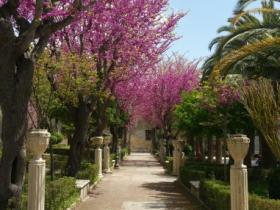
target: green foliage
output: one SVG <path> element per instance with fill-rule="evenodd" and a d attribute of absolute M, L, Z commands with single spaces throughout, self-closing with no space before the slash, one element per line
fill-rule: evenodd
<path fill-rule="evenodd" d="M 52 144 L 58 144 L 62 142 L 64 138 L 64 135 L 60 132 L 55 132 L 51 133 L 51 135 L 50 140 Z"/>
<path fill-rule="evenodd" d="M 121 153 L 121 160 L 125 159 L 123 158 L 128 155 L 128 148 L 122 148 Z"/>
<path fill-rule="evenodd" d="M 113 161 L 116 160 L 117 156 L 116 153 L 111 153 L 110 156 L 110 167 L 114 166 L 113 165 Z"/>
<path fill-rule="evenodd" d="M 67 177 L 63 177 L 56 180 L 47 182 L 46 187 L 46 210 L 64 210 L 69 207 L 72 204 L 79 199 L 79 194 L 78 190 L 75 185 L 75 178 Z"/>
<path fill-rule="evenodd" d="M 95 164 L 90 163 L 86 162 L 84 162 L 81 164 L 81 168 L 77 175 L 77 178 L 80 179 L 89 179 L 92 184 L 96 182 L 97 180 L 98 182 L 98 166 Z"/>
<path fill-rule="evenodd" d="M 166 169 L 168 174 L 172 174 L 173 168 L 173 157 L 165 157 L 164 166 Z"/>
<path fill-rule="evenodd" d="M 203 202 L 209 207 L 212 209 L 219 210 L 230 210 L 230 188 L 227 184 L 220 181 L 210 180 L 204 180 L 201 182 L 200 189 L 200 197 Z M 280 208 L 280 201 L 278 200 L 268 199 L 255 195 L 249 195 L 249 210 L 279 210 Z"/>
<path fill-rule="evenodd" d="M 199 171 L 204 173 L 205 175 L 205 176 L 201 178 L 214 178 L 218 180 L 222 180 L 222 182 L 225 178 L 225 170 L 224 165 L 217 164 L 213 164 L 196 162 L 189 162 L 182 168 L 185 170 L 190 172 L 188 173 L 192 173 L 192 171 L 196 171 L 195 172 Z M 229 177 L 229 166 L 226 166 L 226 177 Z"/>
<path fill-rule="evenodd" d="M 186 144 L 184 147 L 183 151 L 186 156 L 189 157 L 193 155 L 193 149 L 191 145 L 190 144 Z"/>
<path fill-rule="evenodd" d="M 280 190 L 279 192 L 280 186 L 280 167 L 279 167 L 275 169 L 271 172 L 271 173 L 268 180 L 269 180 L 269 197 L 273 199 L 280 199 Z"/>
<path fill-rule="evenodd" d="M 180 104 L 176 106 L 174 113 L 175 117 L 175 128 L 180 131 L 187 135 L 191 133 L 194 134 L 201 132 L 203 128 L 201 124 L 201 122 L 207 121 L 208 117 L 208 113 L 207 110 L 202 107 L 200 103 L 203 97 L 203 93 L 200 91 L 193 91 L 189 93 L 183 93 L 182 95 L 182 99 Z"/>
<path fill-rule="evenodd" d="M 191 169 L 186 167 L 182 167 L 180 170 L 180 179 L 181 181 L 184 185 L 189 187 L 189 182 L 192 181 L 200 181 L 206 178 L 207 177 L 206 172 L 201 170 Z"/>

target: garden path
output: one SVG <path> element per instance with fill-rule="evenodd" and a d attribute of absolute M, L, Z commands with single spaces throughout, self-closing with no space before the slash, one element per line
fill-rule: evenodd
<path fill-rule="evenodd" d="M 178 183 L 176 183 L 176 178 L 165 174 L 164 170 L 152 155 L 145 153 L 134 153 L 129 156 L 122 164 L 120 169 L 115 170 L 113 174 L 105 176 L 100 184 L 91 193 L 89 199 L 79 205 L 78 210 L 199 210 L 203 209 L 199 203 L 190 195 L 186 193 Z"/>

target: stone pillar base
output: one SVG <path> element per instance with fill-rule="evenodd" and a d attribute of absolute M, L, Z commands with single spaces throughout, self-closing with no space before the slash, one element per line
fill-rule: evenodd
<path fill-rule="evenodd" d="M 28 183 L 28 210 L 44 210 L 45 202 L 45 170 L 46 164 L 45 160 L 41 159 L 37 159 L 39 160 L 31 160 L 29 164 Z"/>
<path fill-rule="evenodd" d="M 96 163 L 99 169 L 98 172 L 98 177 L 101 178 L 103 177 L 102 172 L 102 149 L 98 148 L 96 149 L 95 150 L 95 165 Z"/>
<path fill-rule="evenodd" d="M 231 187 L 230 185 L 231 191 L 231 210 L 249 210 L 248 199 L 248 187 L 247 168 L 246 166 L 240 167 L 231 166 L 230 173 L 230 179 Z"/>

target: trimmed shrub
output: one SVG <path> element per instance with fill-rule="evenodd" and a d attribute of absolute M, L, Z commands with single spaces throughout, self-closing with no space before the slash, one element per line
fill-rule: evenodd
<path fill-rule="evenodd" d="M 116 160 L 116 156 L 117 157 L 115 153 L 111 153 L 110 156 L 110 167 L 114 166 L 113 165 L 113 160 Z"/>
<path fill-rule="evenodd" d="M 77 177 L 79 179 L 89 179 L 91 183 L 92 184 L 96 182 L 97 180 L 98 182 L 98 169 L 99 169 L 97 165 L 95 164 L 90 163 L 86 162 L 83 162 L 81 165 L 81 170 L 78 172 Z"/>
<path fill-rule="evenodd" d="M 166 157 L 166 159 L 164 163 L 164 167 L 167 171 L 167 173 L 171 174 L 173 170 L 173 157 Z"/>
<path fill-rule="evenodd" d="M 269 176 L 268 181 L 269 197 L 273 199 L 280 199 L 280 189 L 279 191 L 280 187 L 280 167 L 279 167 L 275 169 L 274 169 Z"/>
<path fill-rule="evenodd" d="M 121 160 L 123 160 L 125 156 L 129 155 L 128 154 L 128 148 L 123 148 L 121 151 Z"/>
<path fill-rule="evenodd" d="M 79 194 L 78 190 L 75 185 L 75 178 L 69 177 L 62 177 L 62 178 L 52 181 L 47 182 L 46 187 L 46 210 L 63 210 L 71 206 L 71 204 L 78 200 L 79 198 Z"/>
<path fill-rule="evenodd" d="M 51 132 L 50 140 L 51 144 L 56 145 L 54 144 L 58 144 L 62 142 L 64 138 L 64 135 L 60 132 L 53 132 L 52 134 Z"/>
<path fill-rule="evenodd" d="M 200 189 L 200 197 L 203 202 L 211 209 L 216 210 L 230 210 L 230 186 L 224 182 L 212 180 L 204 180 L 201 182 Z M 260 196 L 250 194 L 249 197 L 249 209 L 252 210 L 279 210 L 280 208 L 280 200 L 276 200 L 264 198 Z"/>
<path fill-rule="evenodd" d="M 199 181 L 206 178 L 207 177 L 205 172 L 200 170 L 192 169 L 186 167 L 182 167 L 180 170 L 180 179 L 182 183 L 186 186 L 190 187 L 189 185 L 189 181 Z"/>
<path fill-rule="evenodd" d="M 225 170 L 224 165 L 213 164 L 205 163 L 195 163 L 191 162 L 193 163 L 188 163 L 182 168 L 185 168 L 190 171 L 200 171 L 204 172 L 205 176 L 205 177 L 202 178 L 215 178 L 215 179 L 224 181 L 225 179 Z M 227 180 L 229 177 L 229 169 L 227 165 L 226 172 Z"/>

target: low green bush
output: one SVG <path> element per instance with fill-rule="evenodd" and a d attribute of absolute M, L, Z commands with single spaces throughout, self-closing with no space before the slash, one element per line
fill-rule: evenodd
<path fill-rule="evenodd" d="M 180 170 L 180 179 L 181 181 L 184 185 L 189 187 L 189 182 L 192 181 L 199 181 L 204 179 L 208 176 L 206 176 L 206 172 L 200 170 L 192 169 L 186 167 L 182 167 Z"/>
<path fill-rule="evenodd" d="M 55 154 L 67 156 L 69 154 L 70 146 L 65 144 L 55 144 L 57 145 L 53 145 L 53 153 Z M 47 151 L 49 154 L 49 147 Z"/>
<path fill-rule="evenodd" d="M 92 184 L 96 182 L 97 180 L 98 182 L 98 174 L 99 169 L 97 165 L 95 164 L 90 163 L 86 162 L 84 162 L 81 164 L 81 168 L 76 177 L 79 179 L 89 179 Z"/>
<path fill-rule="evenodd" d="M 51 134 L 50 139 L 50 143 L 54 145 L 57 144 L 61 143 L 63 141 L 64 137 L 64 135 L 60 132 L 54 132 L 52 133 Z"/>
<path fill-rule="evenodd" d="M 164 167 L 167 171 L 167 173 L 171 174 L 173 170 L 173 157 L 167 157 L 165 158 Z"/>
<path fill-rule="evenodd" d="M 116 160 L 116 154 L 115 153 L 111 153 L 110 156 L 110 167 L 114 166 L 113 165 L 113 161 Z"/>
<path fill-rule="evenodd" d="M 226 177 L 228 180 L 229 176 L 229 166 L 226 166 L 226 170 L 225 171 L 224 165 L 213 164 L 205 163 L 188 163 L 182 168 L 185 168 L 187 172 L 188 171 L 192 171 L 196 172 L 199 171 L 204 172 L 205 175 L 206 176 L 201 178 L 214 178 L 218 180 L 224 181 Z M 226 172 L 226 176 L 225 178 L 225 174 Z"/>
<path fill-rule="evenodd" d="M 200 197 L 203 202 L 211 209 L 216 210 L 230 210 L 230 189 L 229 185 L 223 182 L 214 180 L 203 180 L 201 181 L 200 190 Z M 260 197 L 262 196 L 252 195 L 250 193 L 249 198 L 249 210 L 279 210 L 280 208 L 280 200 L 276 200 Z"/>
<path fill-rule="evenodd" d="M 75 185 L 75 178 L 69 177 L 63 177 L 53 181 L 48 181 L 46 184 L 46 198 L 45 196 L 46 201 L 45 204 L 46 210 L 64 210 L 69 207 L 76 201 L 79 199 L 79 194 L 78 190 Z"/>
<path fill-rule="evenodd" d="M 269 197 L 275 199 L 280 199 L 280 189 L 279 191 L 280 187 L 280 167 L 279 167 L 275 169 L 274 169 L 269 176 L 268 181 Z"/>
<path fill-rule="evenodd" d="M 129 150 L 128 152 L 128 148 L 123 148 L 121 151 L 121 160 L 123 160 L 126 155 L 127 157 Z"/>

